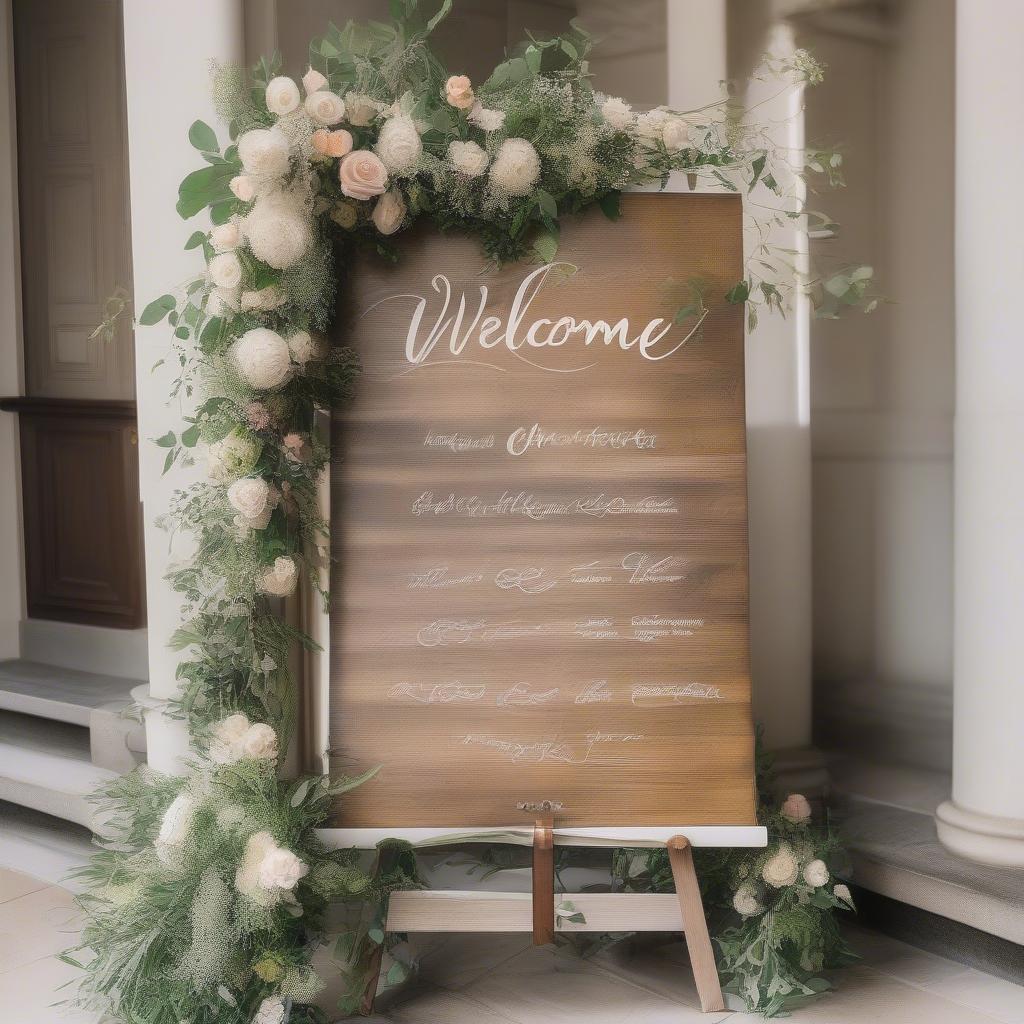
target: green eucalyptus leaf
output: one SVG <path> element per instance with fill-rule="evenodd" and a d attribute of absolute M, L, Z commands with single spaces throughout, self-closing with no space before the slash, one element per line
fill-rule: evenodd
<path fill-rule="evenodd" d="M 139 318 L 139 325 L 144 326 L 151 326 L 157 324 L 166 317 L 168 313 L 175 309 L 176 301 L 173 295 L 166 294 L 147 304 Z"/>

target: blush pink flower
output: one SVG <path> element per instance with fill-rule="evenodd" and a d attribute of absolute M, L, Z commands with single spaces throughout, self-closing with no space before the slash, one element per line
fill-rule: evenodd
<path fill-rule="evenodd" d="M 374 153 L 367 150 L 359 150 L 348 153 L 341 161 L 339 168 L 339 178 L 341 189 L 344 195 L 357 200 L 366 200 L 383 193 L 387 190 L 388 171 L 381 159 Z"/>
<path fill-rule="evenodd" d="M 253 430 L 264 430 L 270 425 L 270 415 L 266 406 L 262 402 L 254 401 L 249 403 L 246 409 L 246 418 L 249 425 Z"/>
<path fill-rule="evenodd" d="M 293 432 L 284 436 L 282 440 L 282 450 L 287 460 L 301 464 L 310 460 L 311 454 L 309 447 L 303 435 Z"/>
<path fill-rule="evenodd" d="M 468 110 L 473 106 L 475 98 L 470 79 L 466 75 L 450 76 L 445 84 L 445 93 L 447 102 L 452 106 L 461 110 Z"/>
<path fill-rule="evenodd" d="M 786 818 L 795 823 L 800 823 L 808 821 L 811 816 L 811 808 L 807 799 L 802 794 L 790 794 L 786 799 L 781 808 L 781 812 Z"/>

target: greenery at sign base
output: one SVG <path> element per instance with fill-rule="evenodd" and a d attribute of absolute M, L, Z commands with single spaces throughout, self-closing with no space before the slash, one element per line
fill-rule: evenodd
<path fill-rule="evenodd" d="M 383 909 L 389 890 L 418 884 L 413 856 L 402 844 L 388 844 L 374 869 L 358 852 L 327 850 L 316 836 L 345 792 L 364 778 L 280 780 L 277 764 L 295 728 L 295 687 L 288 668 L 297 647 L 314 644 L 281 616 L 282 602 L 304 581 L 322 593 L 330 549 L 317 501 L 318 480 L 331 454 L 315 427 L 316 413 L 343 403 L 359 372 L 349 352 L 327 338 L 336 313 L 336 285 L 357 258 L 397 260 L 399 232 L 417 221 L 476 237 L 492 262 L 554 260 L 561 219 L 596 205 L 614 220 L 623 188 L 661 183 L 679 171 L 709 188 L 758 196 L 746 208 L 748 247 L 743 279 L 731 285 L 725 298 L 745 305 L 753 328 L 759 311 L 783 314 L 795 297 L 806 294 L 819 315 L 872 307 L 870 267 L 813 272 L 803 257 L 772 244 L 774 230 L 807 222 L 829 234 L 835 225 L 801 203 L 802 183 L 812 173 L 838 184 L 842 159 L 835 151 L 811 151 L 799 162 L 773 144 L 770 129 L 729 101 L 696 111 L 633 111 L 624 100 L 595 93 L 588 76 L 589 37 L 575 24 L 555 39 L 527 39 L 479 86 L 445 69 L 429 47 L 429 34 L 452 6 L 449 0 L 424 15 L 417 0 L 394 0 L 392 22 L 334 26 L 311 46 L 303 93 L 274 60 L 261 62 L 249 79 L 237 68 L 220 68 L 213 86 L 228 138 L 198 120 L 188 133 L 201 165 L 181 182 L 176 209 L 185 220 L 206 212 L 213 227 L 194 229 L 184 245 L 205 260 L 195 275 L 141 310 L 140 326 L 167 325 L 175 338 L 169 360 L 177 375 L 168 397 L 196 407 L 185 428 L 151 440 L 165 451 L 164 471 L 205 458 L 208 478 L 176 493 L 162 524 L 189 535 L 195 548 L 167 574 L 181 598 L 179 696 L 166 709 L 188 722 L 193 755 L 184 778 L 168 778 L 144 768 L 113 783 L 102 796 L 103 848 L 83 874 L 86 929 L 67 960 L 84 966 L 79 1002 L 130 1024 L 302 1024 L 322 1021 L 313 955 L 328 939 L 327 906 L 341 902 L 362 911 L 360 923 L 337 938 L 337 950 L 351 962 L 343 1011 L 355 1009 L 366 987 L 373 952 L 396 941 L 382 932 Z M 718 934 L 727 986 L 763 1012 L 776 1012 L 815 990 L 817 973 L 837 952 L 830 914 L 842 901 L 818 885 L 796 883 L 757 895 L 767 909 Z M 820 80 L 821 68 L 802 52 L 762 68 L 785 88 L 798 89 Z M 758 855 L 737 851 L 718 865 L 733 887 L 765 868 Z M 657 884 L 664 866 L 621 854 L 629 885 Z M 707 284 L 693 281 L 674 311 L 678 322 L 700 319 Z M 778 817 L 779 844 L 804 842 Z M 400 982 L 407 969 L 398 961 L 387 979 Z M 559 916 L 576 914 L 568 899 Z M 125 307 L 114 300 L 108 320 Z"/>

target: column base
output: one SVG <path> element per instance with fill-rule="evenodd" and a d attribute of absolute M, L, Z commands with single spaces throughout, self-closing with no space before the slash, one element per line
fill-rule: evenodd
<path fill-rule="evenodd" d="M 936 826 L 938 837 L 943 846 L 955 854 L 980 863 L 1003 867 L 1024 868 L 1024 819 L 1012 819 L 988 815 L 966 809 L 947 799 L 936 809 Z"/>

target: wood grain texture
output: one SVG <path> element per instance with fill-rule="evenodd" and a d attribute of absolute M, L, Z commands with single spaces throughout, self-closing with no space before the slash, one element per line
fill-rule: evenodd
<path fill-rule="evenodd" d="M 613 225 L 597 212 L 564 225 L 559 264 L 547 274 L 514 335 L 519 345 L 539 319 L 535 339 L 544 340 L 560 318 L 630 324 L 621 333 L 632 340 L 655 318 L 670 320 L 691 277 L 706 279 L 708 311 L 700 335 L 672 352 L 695 324 L 675 325 L 648 354 L 569 331 L 559 346 L 501 345 L 520 285 L 537 265 L 487 270 L 474 240 L 421 232 L 406 240 L 397 268 L 367 261 L 356 272 L 349 335 L 365 366 L 354 403 L 335 417 L 332 474 L 331 740 L 335 770 L 358 771 L 379 763 L 378 777 L 345 797 L 335 822 L 343 826 L 501 825 L 517 819 L 517 802 L 555 801 L 558 825 L 754 824 L 753 737 L 750 708 L 742 308 L 724 302 L 724 292 L 742 276 L 741 203 L 736 197 L 661 194 L 625 196 L 622 219 Z M 405 345 L 418 295 L 427 299 L 415 344 L 421 345 L 439 316 L 446 284 L 434 275 L 447 277 L 452 292 L 436 346 L 422 364 L 408 362 Z M 513 455 L 506 446 L 535 426 L 555 439 Z M 454 354 L 448 346 L 463 294 L 467 302 L 458 332 L 466 347 Z M 480 345 L 477 336 L 491 314 L 501 320 Z M 633 438 L 617 447 L 606 439 L 613 433 Z"/>

